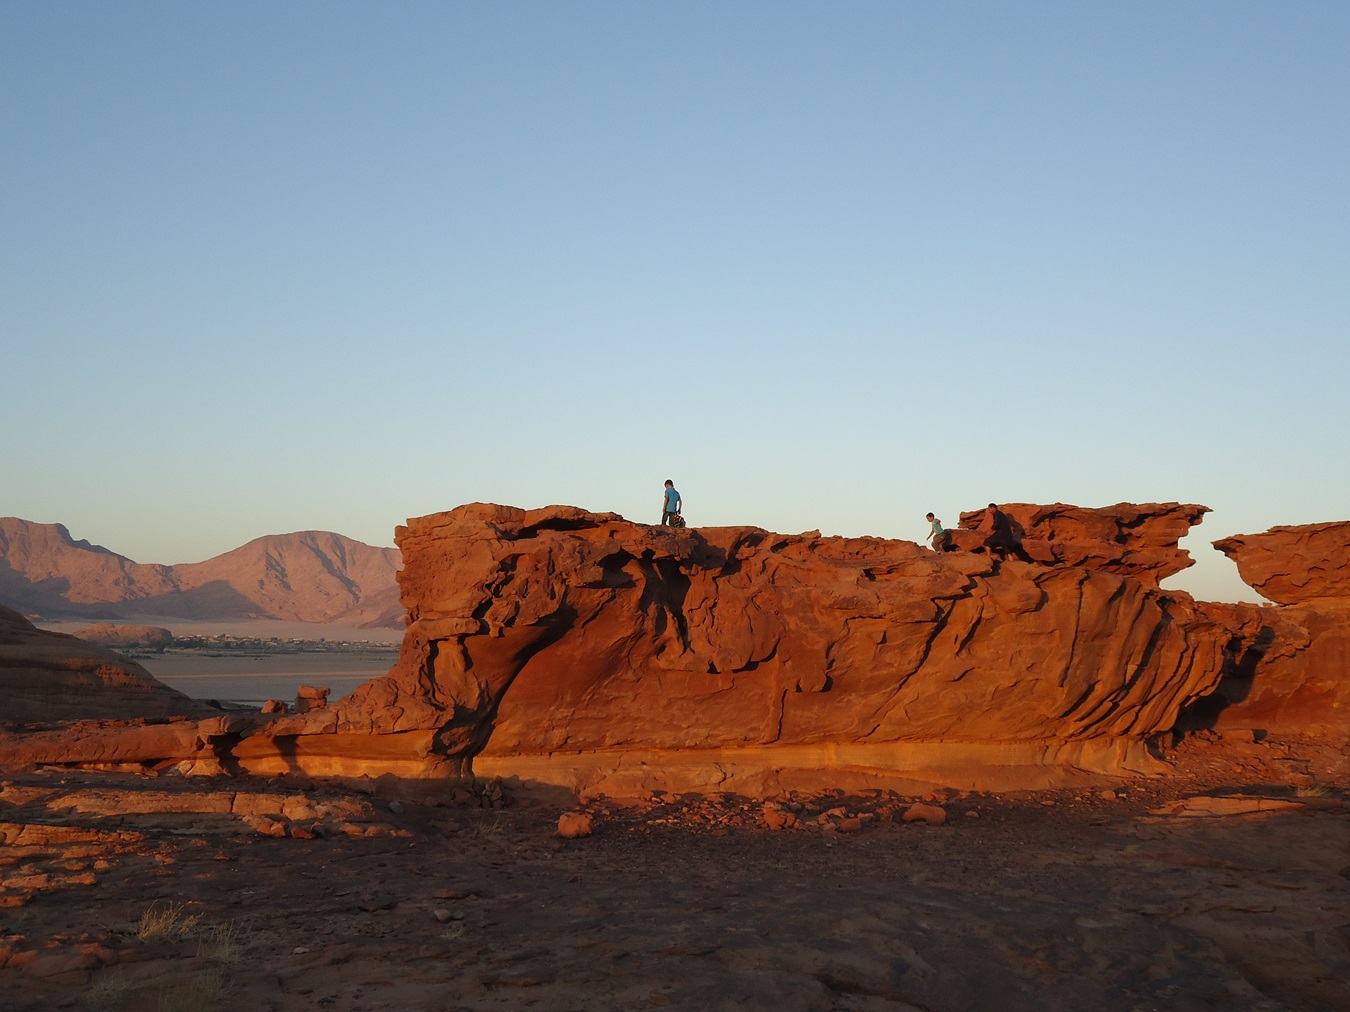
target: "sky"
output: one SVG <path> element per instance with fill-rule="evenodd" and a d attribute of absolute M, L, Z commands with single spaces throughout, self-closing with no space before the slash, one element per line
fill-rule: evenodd
<path fill-rule="evenodd" d="M 1185 541 L 1198 565 L 1166 584 L 1212 600 L 1258 600 L 1209 541 L 1273 526 L 1350 519 L 1350 283 L 1350 5 L 1339 2 L 735 2 L 86 2 L 13 0 L 0 6 L 0 514 L 54 524 L 140 562 L 199 562 L 263 535 L 315 529 L 389 546 L 403 520 L 480 500 L 535 508 L 557 502 L 657 522 L 663 479 L 675 480 L 690 524 L 923 540 L 929 509 L 948 523 L 990 501 L 1080 504 L 1181 501 L 1214 509 Z"/>

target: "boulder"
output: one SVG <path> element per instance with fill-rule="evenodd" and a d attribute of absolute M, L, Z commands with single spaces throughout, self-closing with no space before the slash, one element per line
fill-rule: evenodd
<path fill-rule="evenodd" d="M 912 804 L 903 814 L 902 821 L 906 823 L 921 822 L 927 825 L 934 826 L 944 825 L 947 820 L 946 810 L 942 806 L 920 802 Z"/>
<path fill-rule="evenodd" d="M 588 813 L 574 812 L 564 812 L 559 816 L 557 830 L 559 836 L 565 838 L 572 839 L 590 836 L 592 832 L 592 818 Z"/>
<path fill-rule="evenodd" d="M 312 710 L 323 709 L 328 706 L 328 698 L 332 690 L 327 687 L 305 686 L 298 687 L 295 703 L 295 712 L 300 715 Z"/>

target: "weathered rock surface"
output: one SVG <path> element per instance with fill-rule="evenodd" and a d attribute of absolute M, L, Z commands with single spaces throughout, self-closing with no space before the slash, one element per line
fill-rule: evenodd
<path fill-rule="evenodd" d="M 208 708 L 158 681 L 140 666 L 105 648 L 68 635 L 39 630 L 19 614 L 0 605 L 0 722 L 51 721 L 86 719 L 114 719 L 206 713 Z"/>
<path fill-rule="evenodd" d="M 998 561 L 979 551 L 936 553 L 908 542 L 771 533 L 757 528 L 662 529 L 569 507 L 534 510 L 477 504 L 414 520 L 397 532 L 405 563 L 400 579 L 409 624 L 395 669 L 328 707 L 317 689 L 289 713 L 37 730 L 0 744 L 0 762 L 167 763 L 193 773 L 517 777 L 586 794 L 711 789 L 763 796 L 782 790 L 853 786 L 1041 787 L 1089 773 L 1119 776 L 1157 769 L 1146 743 L 1176 726 L 1267 728 L 1298 734 L 1342 733 L 1347 722 L 1345 601 L 1324 596 L 1281 608 L 1204 603 L 1156 584 L 1190 562 L 1176 541 L 1206 508 L 1171 504 L 1106 508 L 1006 506 L 1043 562 Z M 1342 549 L 1314 566 L 1326 572 L 1345 562 Z"/>
<path fill-rule="evenodd" d="M 1214 546 L 1235 562 L 1243 580 L 1264 597 L 1279 604 L 1299 604 L 1325 600 L 1350 601 L 1350 521 L 1299 526 L 1276 526 L 1262 534 L 1234 536 L 1213 542 Z"/>
<path fill-rule="evenodd" d="M 98 766 L 136 765 L 157 765 L 214 756 L 208 737 L 201 732 L 196 721 L 185 717 L 167 717 L 158 719 L 84 720 L 15 727 L 10 733 L 0 732 L 0 768 L 47 764 L 63 764 Z"/>
<path fill-rule="evenodd" d="M 1065 557 L 1099 560 L 1099 567 L 997 563 L 980 553 L 932 553 L 909 542 L 779 535 L 751 527 L 668 531 L 563 506 L 533 511 L 477 504 L 408 522 L 397 535 L 406 565 L 400 577 L 410 620 L 400 661 L 388 677 L 367 684 L 336 706 L 338 730 L 390 732 L 436 728 L 435 752 L 472 763 L 475 771 L 636 787 L 718 780 L 729 788 L 761 793 L 784 779 L 938 770 L 949 783 L 977 768 L 1026 767 L 1145 768 L 1147 737 L 1172 726 L 1181 708 L 1212 690 L 1260 629 L 1257 607 L 1200 604 L 1152 585 L 1185 562 L 1175 546 L 1178 516 L 1199 516 L 1203 507 L 1132 508 L 1114 519 L 1058 506 L 1041 518 L 1057 517 L 1075 536 Z M 1087 533 L 1154 530 L 1093 550 Z"/>
<path fill-rule="evenodd" d="M 1263 534 L 1235 536 L 1213 543 L 1235 562 L 1243 579 L 1264 596 L 1281 606 L 1262 609 L 1264 623 L 1257 652 L 1225 678 L 1212 698 L 1200 708 L 1218 728 L 1246 728 L 1290 734 L 1335 735 L 1350 742 L 1350 522 L 1274 527 Z"/>
<path fill-rule="evenodd" d="M 1189 552 L 1178 548 L 1178 542 L 1211 510 L 1206 506 L 1174 503 L 1123 504 L 1097 509 L 1066 505 L 1000 504 L 1000 509 L 1012 519 L 1014 531 L 1024 538 L 1024 548 L 1037 561 L 1099 570 L 1135 579 L 1155 589 L 1160 581 L 1193 565 Z M 958 549 L 979 550 L 983 539 L 986 513 L 983 509 L 961 513 L 961 529 L 952 532 Z"/>
<path fill-rule="evenodd" d="M 337 534 L 313 531 L 262 537 L 232 551 L 200 563 L 174 565 L 140 564 L 85 540 L 74 540 L 63 525 L 34 523 L 16 518 L 0 518 L 0 601 L 24 613 L 48 616 L 130 617 L 146 615 L 192 619 L 257 618 L 399 627 L 402 615 L 394 579 L 400 559 L 396 550 L 369 546 Z"/>

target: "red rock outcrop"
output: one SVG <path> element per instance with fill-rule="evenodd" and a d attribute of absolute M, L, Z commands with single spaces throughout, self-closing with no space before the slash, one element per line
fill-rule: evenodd
<path fill-rule="evenodd" d="M 72 636 L 40 630 L 11 609 L 0 607 L 0 723 L 65 721 L 83 719 L 117 719 L 205 713 L 209 708 L 157 681 L 139 665 L 104 648 Z"/>
<path fill-rule="evenodd" d="M 435 732 L 429 754 L 477 771 L 583 784 L 686 786 L 711 782 L 750 792 L 802 779 L 938 771 L 949 780 L 978 768 L 1079 766 L 1098 769 L 1147 766 L 1145 738 L 1172 726 L 1181 708 L 1209 692 L 1259 628 L 1255 607 L 1203 605 L 1151 585 L 1160 574 L 1182 567 L 1148 544 L 1089 550 L 1081 533 L 1073 556 L 1106 560 L 1100 568 L 997 563 L 980 553 L 933 553 L 908 542 L 779 535 L 751 527 L 669 531 L 564 506 L 532 511 L 477 504 L 415 520 L 397 532 L 406 567 L 399 577 L 410 620 L 400 660 L 389 676 L 367 683 L 332 710 L 336 734 Z M 1140 509 L 1100 525 L 1113 533 L 1139 529 Z M 1087 511 L 1076 510 L 1073 530 L 1089 530 Z M 1110 571 L 1126 565 L 1146 579 Z"/>
<path fill-rule="evenodd" d="M 1326 597 L 1281 608 L 1204 603 L 1156 584 L 1189 563 L 1176 541 L 1205 508 L 1172 504 L 1106 508 L 1008 506 L 1045 562 L 999 561 L 971 550 L 938 554 L 905 541 L 775 534 L 752 527 L 669 530 L 567 507 L 531 510 L 476 504 L 409 521 L 397 534 L 405 565 L 399 577 L 409 624 L 395 669 L 331 705 L 302 712 L 171 723 L 144 731 L 94 726 L 49 739 L 31 736 L 11 754 L 33 761 L 147 761 L 180 757 L 186 770 L 324 775 L 509 776 L 580 791 L 717 790 L 763 795 L 786 788 L 934 784 L 962 787 L 1047 786 L 1086 771 L 1119 775 L 1153 769 L 1146 741 L 1187 719 L 1205 726 L 1261 726 L 1256 720 L 1343 727 L 1346 702 L 1344 600 Z M 1344 564 L 1336 550 L 1313 569 Z"/>
<path fill-rule="evenodd" d="M 1230 673 L 1200 709 L 1219 729 L 1237 728 L 1319 736 L 1334 735 L 1350 741 L 1350 522 L 1275 527 L 1262 534 L 1234 536 L 1214 542 L 1216 548 L 1233 560 L 1245 582 L 1280 606 L 1262 609 L 1263 628 L 1251 660 Z"/>
<path fill-rule="evenodd" d="M 1279 604 L 1298 604 L 1321 600 L 1350 601 L 1350 521 L 1296 526 L 1278 526 L 1258 535 L 1237 535 L 1214 542 L 1214 547 L 1234 561 L 1243 580 L 1264 597 Z"/>
<path fill-rule="evenodd" d="M 1044 505 L 1015 503 L 998 506 L 1013 522 L 1013 530 L 1022 537 L 1025 550 L 1037 561 L 1092 569 L 1132 578 L 1156 589 L 1160 581 L 1193 565 L 1193 558 L 1177 544 L 1211 510 L 1203 505 L 1171 503 L 1121 504 L 1104 508 L 1086 508 L 1062 504 Z M 957 549 L 980 551 L 986 531 L 986 509 L 961 513 L 959 530 L 952 532 Z"/>
<path fill-rule="evenodd" d="M 129 617 L 142 616 L 195 619 L 258 618 L 400 628 L 402 616 L 395 579 L 400 557 L 395 549 L 372 547 L 332 533 L 312 531 L 263 537 L 205 562 L 172 566 L 138 563 L 87 541 L 75 541 L 61 524 L 38 524 L 15 518 L 0 518 L 0 602 L 28 614 L 51 616 Z"/>

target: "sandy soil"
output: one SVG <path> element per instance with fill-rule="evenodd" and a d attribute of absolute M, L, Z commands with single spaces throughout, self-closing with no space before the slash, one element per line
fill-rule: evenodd
<path fill-rule="evenodd" d="M 766 829 L 764 803 L 724 795 L 571 801 L 593 819 L 593 836 L 562 840 L 556 824 L 568 802 L 484 784 L 423 786 L 377 781 L 354 790 L 289 778 L 243 782 L 40 770 L 8 775 L 0 798 L 1 868 L 0 1008 L 18 1010 L 65 1008 L 270 1010 L 635 1009 L 895 1010 L 1026 1009 L 1350 1009 L 1350 767 L 1344 751 L 1313 743 L 1223 740 L 1201 732 L 1168 753 L 1172 775 L 1112 788 L 994 796 L 940 792 L 929 797 L 946 823 L 903 822 L 916 799 L 884 793 L 783 796 L 766 810 L 793 815 L 798 828 Z M 239 816 L 280 802 L 292 817 Z M 223 796 L 233 811 L 203 812 Z M 289 828 L 314 839 L 267 836 Z"/>

